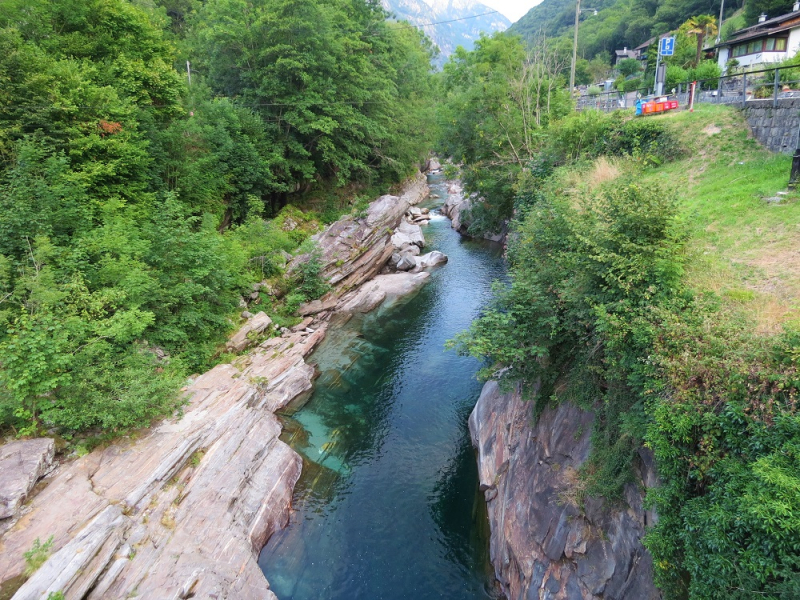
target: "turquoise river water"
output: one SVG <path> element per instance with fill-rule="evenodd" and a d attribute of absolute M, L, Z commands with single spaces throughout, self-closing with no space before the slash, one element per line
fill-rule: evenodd
<path fill-rule="evenodd" d="M 415 296 L 333 328 L 311 359 L 320 371 L 312 397 L 297 412 L 284 414 L 284 440 L 303 456 L 303 473 L 295 491 L 290 525 L 270 538 L 258 561 L 279 600 L 438 599 L 466 600 L 492 598 L 493 577 L 488 555 L 488 526 L 483 498 L 479 495 L 474 451 L 470 444 L 467 420 L 482 387 L 475 377 L 479 362 L 443 349 L 446 341 L 469 326 L 490 297 L 492 281 L 505 277 L 500 245 L 464 239 L 451 229 L 449 220 L 438 215 L 424 230 L 427 251 L 437 249 L 448 255 L 450 262 L 434 271 L 426 286 Z M 441 179 L 431 178 L 432 193 L 444 199 L 447 191 Z"/>

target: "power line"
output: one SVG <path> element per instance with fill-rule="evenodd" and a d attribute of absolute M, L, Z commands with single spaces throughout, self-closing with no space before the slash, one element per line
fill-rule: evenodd
<path fill-rule="evenodd" d="M 443 21 L 419 24 L 402 25 L 393 29 L 412 28 L 423 27 L 456 22 L 472 19 L 483 16 L 500 13 L 496 10 L 488 12 L 461 18 Z"/>

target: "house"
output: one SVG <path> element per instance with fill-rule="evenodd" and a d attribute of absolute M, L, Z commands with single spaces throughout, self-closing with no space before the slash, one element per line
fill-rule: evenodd
<path fill-rule="evenodd" d="M 765 15 L 760 16 L 758 24 L 734 32 L 729 40 L 713 46 L 709 50 L 716 50 L 718 63 L 721 69 L 725 70 L 729 60 L 736 59 L 740 67 L 749 67 L 765 65 L 782 61 L 795 55 L 800 47 L 800 0 L 794 3 L 792 12 L 768 20 Z"/>
<path fill-rule="evenodd" d="M 618 64 L 622 60 L 626 60 L 624 59 L 630 58 L 638 60 L 640 59 L 640 52 L 636 51 L 636 49 L 629 49 L 625 46 L 623 50 L 615 50 L 616 59 L 614 65 Z"/>

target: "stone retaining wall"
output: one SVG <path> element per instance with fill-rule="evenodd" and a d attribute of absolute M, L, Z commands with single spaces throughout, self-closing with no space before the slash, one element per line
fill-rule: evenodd
<path fill-rule="evenodd" d="M 757 100 L 749 100 L 744 110 L 746 119 L 752 130 L 754 137 L 770 151 L 792 154 L 797 146 L 800 123 L 800 98 L 784 98 L 778 100 L 777 107 L 773 107 L 773 99 Z"/>

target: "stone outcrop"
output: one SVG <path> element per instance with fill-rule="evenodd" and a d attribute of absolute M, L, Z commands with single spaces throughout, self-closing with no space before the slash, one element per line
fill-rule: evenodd
<path fill-rule="evenodd" d="M 247 321 L 228 342 L 226 347 L 229 351 L 238 353 L 242 351 L 253 343 L 258 335 L 263 334 L 272 324 L 270 317 L 263 312 L 256 313 L 256 315 L 249 317 Z"/>
<path fill-rule="evenodd" d="M 469 211 L 472 201 L 471 197 L 465 197 L 459 181 L 451 181 L 448 185 L 448 194 L 441 209 L 443 214 L 451 219 L 451 227 L 463 235 L 469 235 L 468 231 L 470 224 L 468 219 Z M 502 243 L 505 241 L 507 234 L 507 224 L 504 224 L 501 231 L 494 233 L 485 233 L 482 238 L 492 241 Z"/>
<path fill-rule="evenodd" d="M 54 455 L 54 440 L 47 438 L 13 441 L 0 447 L 0 532 L 5 527 L 3 521 L 13 518 L 18 513 L 20 506 L 25 500 L 38 480 L 42 478 L 52 467 Z"/>
<path fill-rule="evenodd" d="M 255 558 L 268 537 L 287 520 L 292 490 L 301 470 L 301 458 L 278 438 L 282 427 L 273 412 L 312 388 L 314 369 L 303 360 L 325 335 L 325 324 L 265 341 L 256 351 L 233 364 L 222 364 L 201 376 L 186 389 L 188 403 L 181 416 L 165 421 L 136 442 L 118 443 L 62 466 L 0 541 L 0 582 L 18 577 L 26 567 L 23 556 L 37 538 L 44 541 L 53 535 L 53 555 L 16 593 L 15 600 L 39 599 L 59 590 L 68 598 L 106 599 L 131 597 L 156 598 L 274 598 Z"/>
<path fill-rule="evenodd" d="M 321 303 L 337 298 L 374 277 L 387 263 L 395 250 L 391 239 L 408 209 L 423 200 L 430 193 L 424 174 L 419 173 L 405 185 L 401 196 L 386 195 L 379 198 L 370 205 L 364 217 L 348 216 L 344 217 L 313 237 L 321 252 L 322 275 L 333 287 L 333 291 L 321 299 Z M 300 262 L 308 259 L 308 254 L 293 258 L 290 269 L 295 268 Z M 313 314 L 306 312 L 302 306 L 299 314 Z"/>
<path fill-rule="evenodd" d="M 469 421 L 473 444 L 478 450 L 480 486 L 486 498 L 491 528 L 490 550 L 497 578 L 508 600 L 658 600 L 660 595 L 653 582 L 651 557 L 641 544 L 645 529 L 657 516 L 644 509 L 641 488 L 633 484 L 626 485 L 623 506 L 612 506 L 597 498 L 583 497 L 577 471 L 589 456 L 593 415 L 567 402 L 545 409 L 534 426 L 532 416 L 532 403 L 522 401 L 518 392 L 502 394 L 496 382 L 487 382 Z M 656 479 L 651 456 L 642 453 L 639 469 L 641 487 L 655 486 Z"/>

